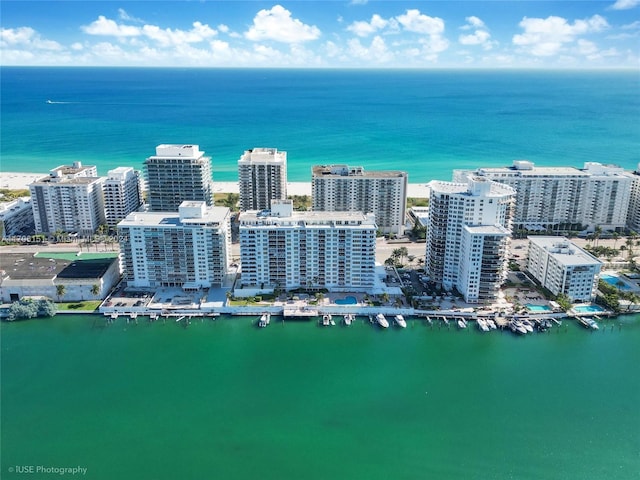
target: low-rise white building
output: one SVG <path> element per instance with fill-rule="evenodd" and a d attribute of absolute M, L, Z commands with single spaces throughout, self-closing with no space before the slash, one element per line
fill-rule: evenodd
<path fill-rule="evenodd" d="M 572 301 L 591 301 L 595 298 L 602 262 L 584 250 L 578 247 L 565 238 L 561 237 L 542 237 L 529 237 L 527 269 L 536 280 L 554 295 L 564 294 Z"/>
<path fill-rule="evenodd" d="M 294 212 L 291 200 L 273 201 L 270 211 L 251 211 L 239 215 L 240 230 L 241 278 L 237 286 L 256 290 L 308 288 L 327 289 L 333 291 L 367 291 L 375 285 L 376 224 L 373 215 L 366 215 L 360 212 Z"/>
<path fill-rule="evenodd" d="M 118 224 L 118 229 L 123 277 L 129 287 L 148 288 L 179 286 L 186 290 L 194 290 L 222 285 L 229 271 L 231 251 L 230 209 L 223 207 L 210 207 L 203 201 L 184 201 L 179 208 L 179 212 L 133 212 Z"/>

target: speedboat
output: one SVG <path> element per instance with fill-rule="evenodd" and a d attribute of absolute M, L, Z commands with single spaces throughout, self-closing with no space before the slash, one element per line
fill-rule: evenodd
<path fill-rule="evenodd" d="M 521 322 L 517 320 L 514 319 L 509 322 L 509 325 L 511 329 L 514 333 L 522 334 L 523 335 L 527 333 L 527 330 Z"/>
<path fill-rule="evenodd" d="M 267 326 L 270 322 L 270 314 L 268 313 L 264 313 L 260 318 L 258 323 L 259 327 L 263 328 Z"/>
<path fill-rule="evenodd" d="M 459 328 L 463 329 L 467 328 L 467 323 L 465 319 L 464 318 L 460 318 L 457 320 L 457 324 Z"/>
<path fill-rule="evenodd" d="M 332 319 L 332 316 L 329 314 L 324 314 L 322 320 L 322 325 L 324 326 L 328 326 L 334 324 L 335 324 Z"/>
<path fill-rule="evenodd" d="M 396 324 L 402 328 L 406 328 L 407 325 L 405 320 L 403 316 L 401 315 L 397 315 L 396 314 L 395 319 Z"/>
<path fill-rule="evenodd" d="M 531 322 L 530 321 L 526 319 L 522 319 L 521 322 L 521 323 L 527 331 L 528 332 L 533 332 L 533 326 Z"/>
<path fill-rule="evenodd" d="M 344 322 L 346 326 L 350 326 L 353 320 L 353 315 L 351 314 L 345 314 L 344 317 Z"/>
<path fill-rule="evenodd" d="M 383 314 L 381 313 L 380 313 L 376 315 L 376 322 L 383 328 L 388 328 L 389 324 L 387 320 Z"/>
<path fill-rule="evenodd" d="M 599 329 L 599 327 L 596 321 L 590 317 L 580 317 L 579 320 L 581 324 L 587 328 L 595 330 Z"/>
<path fill-rule="evenodd" d="M 481 318 L 477 318 L 477 321 L 478 327 L 481 331 L 485 332 L 489 331 L 490 328 L 489 327 L 486 320 Z"/>
<path fill-rule="evenodd" d="M 487 326 L 492 330 L 496 330 L 497 328 L 497 326 L 494 320 L 492 319 L 487 319 L 486 322 Z"/>

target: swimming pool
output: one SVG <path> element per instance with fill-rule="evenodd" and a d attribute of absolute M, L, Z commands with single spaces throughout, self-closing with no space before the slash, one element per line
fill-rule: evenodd
<path fill-rule="evenodd" d="M 579 305 L 581 306 L 577 306 L 573 307 L 573 310 L 578 313 L 601 313 L 605 311 L 603 308 L 597 305 Z"/>
<path fill-rule="evenodd" d="M 525 307 L 531 312 L 551 312 L 552 310 L 549 306 L 541 305 L 526 304 Z"/>
<path fill-rule="evenodd" d="M 353 296 L 347 296 L 347 297 L 335 300 L 335 304 L 340 305 L 353 305 L 357 304 L 357 298 Z"/>
<path fill-rule="evenodd" d="M 630 290 L 630 287 L 621 280 L 620 277 L 613 275 L 605 274 L 601 274 L 599 278 L 603 280 L 606 282 L 610 285 L 620 289 L 623 290 Z M 618 285 L 618 282 L 621 282 L 621 285 Z"/>

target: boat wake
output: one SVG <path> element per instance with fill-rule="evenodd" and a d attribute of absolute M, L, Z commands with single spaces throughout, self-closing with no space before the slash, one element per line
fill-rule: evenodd
<path fill-rule="evenodd" d="M 74 103 L 74 102 L 56 101 L 52 101 L 54 100 L 47 99 L 46 102 L 48 104 L 67 104 Z"/>

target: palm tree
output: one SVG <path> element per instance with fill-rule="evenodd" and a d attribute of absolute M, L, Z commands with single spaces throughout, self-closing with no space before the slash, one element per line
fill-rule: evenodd
<path fill-rule="evenodd" d="M 615 250 L 616 246 L 618 240 L 620 236 L 617 232 L 615 232 L 612 234 L 612 238 L 614 241 L 614 248 Z"/>
<path fill-rule="evenodd" d="M 61 298 L 62 297 L 64 296 L 66 292 L 66 288 L 65 285 L 59 284 L 57 285 L 56 286 L 56 294 L 60 303 Z"/>
<path fill-rule="evenodd" d="M 598 242 L 599 239 L 602 233 L 602 228 L 598 226 L 599 227 L 596 227 L 594 234 L 595 246 L 597 246 Z"/>
<path fill-rule="evenodd" d="M 93 284 L 90 291 L 91 291 L 91 294 L 95 296 L 99 295 L 100 291 L 100 286 L 97 284 Z"/>

